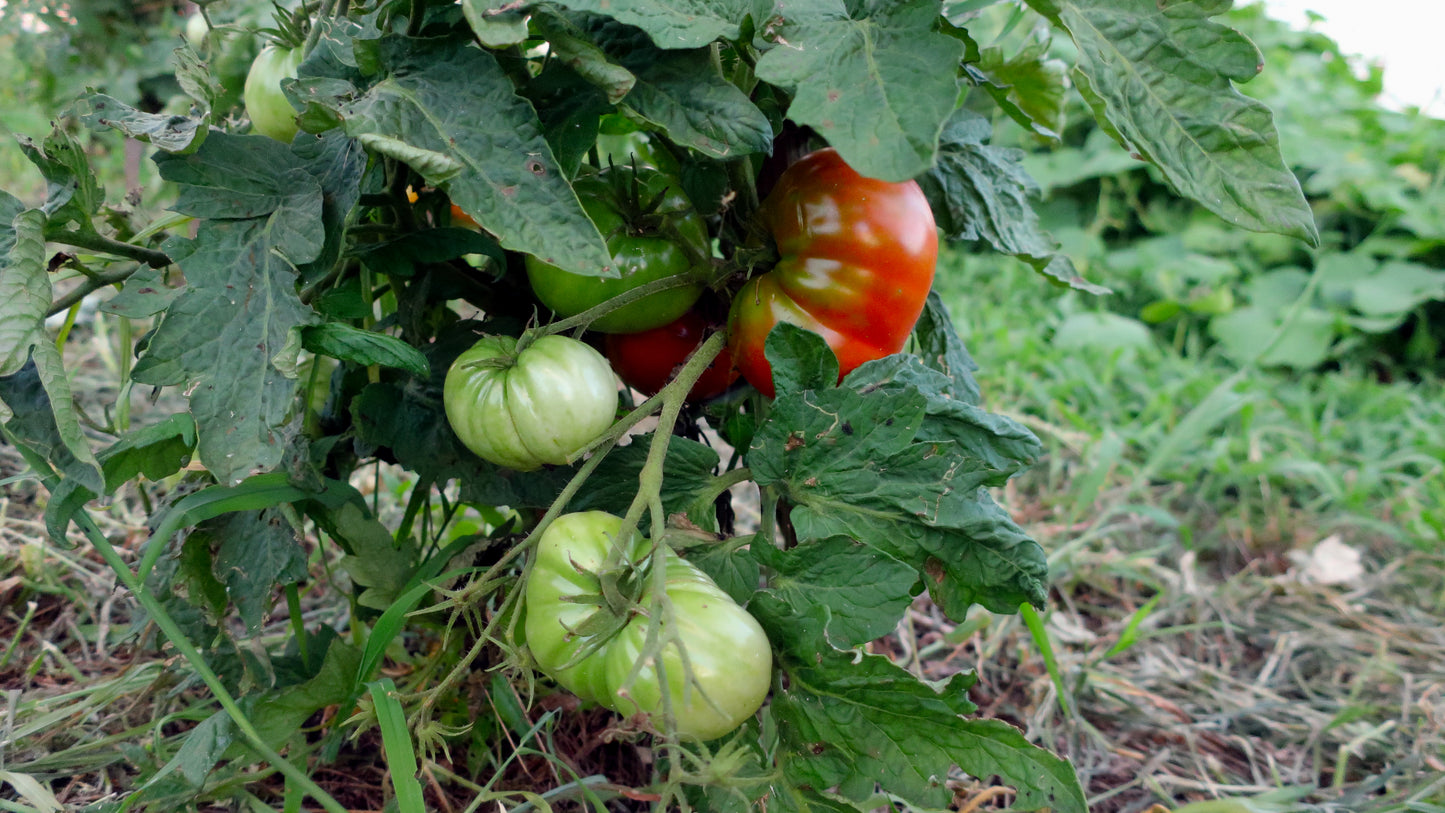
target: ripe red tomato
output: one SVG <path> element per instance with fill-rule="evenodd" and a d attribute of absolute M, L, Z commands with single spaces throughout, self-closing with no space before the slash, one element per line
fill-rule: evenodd
<path fill-rule="evenodd" d="M 614 370 L 627 385 L 650 396 L 657 393 L 670 381 L 687 358 L 706 338 L 712 326 L 695 310 L 690 310 L 681 317 L 665 325 L 642 332 L 627 334 L 608 334 L 605 342 L 606 354 Z M 725 347 L 702 374 L 688 394 L 688 400 L 698 401 L 713 397 L 725 391 L 740 375 Z"/>
<path fill-rule="evenodd" d="M 821 334 L 839 360 L 841 377 L 865 362 L 901 351 L 923 309 L 933 278 L 939 247 L 933 213 L 916 182 L 891 183 L 860 176 L 830 148 L 812 153 L 786 170 L 758 212 L 775 241 L 781 258 L 773 271 L 754 277 L 735 295 L 729 317 L 729 342 L 733 357 L 746 380 L 769 397 L 774 394 L 771 368 L 764 355 L 764 343 L 771 328 L 782 320 Z"/>

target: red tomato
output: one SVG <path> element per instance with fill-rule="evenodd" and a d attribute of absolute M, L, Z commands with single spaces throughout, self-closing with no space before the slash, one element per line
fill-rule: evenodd
<path fill-rule="evenodd" d="M 771 369 L 763 353 L 768 331 L 782 320 L 821 334 L 839 360 L 841 377 L 865 362 L 901 351 L 922 310 L 932 283 L 938 252 L 938 240 L 933 213 L 916 182 L 891 183 L 860 176 L 830 148 L 814 152 L 786 170 L 758 212 L 775 241 L 781 258 L 773 271 L 751 278 L 733 299 L 729 318 L 730 350 L 745 379 L 768 397 L 774 394 Z"/>
<path fill-rule="evenodd" d="M 607 334 L 606 339 L 606 354 L 614 370 L 627 385 L 648 395 L 656 394 L 671 380 L 690 354 L 707 338 L 712 326 L 694 309 L 672 322 L 656 328 L 632 334 Z M 698 401 L 713 397 L 725 391 L 740 375 L 725 347 L 703 373 L 689 393 L 688 400 Z"/>

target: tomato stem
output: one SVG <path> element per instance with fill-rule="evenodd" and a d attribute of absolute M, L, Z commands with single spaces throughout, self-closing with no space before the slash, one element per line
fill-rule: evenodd
<path fill-rule="evenodd" d="M 529 329 L 518 343 L 527 343 L 544 335 L 559 334 L 581 327 L 585 327 L 605 315 L 661 291 L 691 286 L 700 283 L 711 283 L 711 275 L 696 267 L 686 272 L 640 285 L 573 316 Z"/>

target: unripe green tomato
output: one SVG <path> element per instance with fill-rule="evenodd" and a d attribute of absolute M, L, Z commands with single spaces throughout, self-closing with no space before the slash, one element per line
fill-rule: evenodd
<path fill-rule="evenodd" d="M 655 661 L 645 663 L 630 686 L 626 680 L 641 658 L 650 620 L 661 608 L 648 573 L 638 609 L 614 636 L 602 642 L 580 633 L 594 614 L 604 611 L 595 572 L 601 568 L 621 527 L 621 518 L 600 511 L 565 514 L 554 521 L 539 539 L 525 588 L 527 644 L 540 668 L 577 695 L 628 716 L 640 712 L 656 715 L 664 710 L 662 681 Z M 759 624 L 705 573 L 667 548 L 654 561 L 665 562 L 665 593 L 671 607 L 670 621 L 686 655 L 687 667 L 675 642 L 661 651 L 661 669 L 679 734 L 712 740 L 733 731 L 760 708 L 771 686 L 772 662 L 770 644 Z M 649 543 L 640 539 L 626 552 L 629 563 L 640 560 Z M 585 649 L 591 652 L 578 660 L 576 656 Z"/>
<path fill-rule="evenodd" d="M 187 19 L 184 31 L 184 37 L 193 49 L 200 50 L 209 31 L 209 27 L 203 15 L 199 12 L 195 12 Z"/>
<path fill-rule="evenodd" d="M 252 64 L 247 76 L 244 89 L 244 102 L 255 132 L 289 144 L 299 130 L 296 118 L 298 112 L 292 106 L 281 87 L 282 80 L 296 77 L 303 56 L 301 48 L 289 49 L 272 43 L 262 49 Z"/>
<path fill-rule="evenodd" d="M 561 317 L 573 316 L 642 285 L 691 271 L 695 258 L 707 258 L 712 252 L 705 224 L 672 177 L 649 167 L 638 167 L 636 181 L 642 203 L 659 202 L 651 217 L 661 225 L 638 233 L 633 228 L 616 196 L 615 181 L 619 176 L 631 183 L 633 168 L 615 167 L 578 178 L 573 185 L 587 214 L 607 240 L 607 246 L 621 277 L 605 278 L 572 273 L 528 255 L 525 264 L 531 286 L 540 301 Z M 590 329 L 605 333 L 636 333 L 670 323 L 687 312 L 702 294 L 702 284 L 693 284 L 657 292 L 610 312 L 589 324 Z"/>
<path fill-rule="evenodd" d="M 619 398 L 616 378 L 606 359 L 592 347 L 571 338 L 553 335 L 539 338 L 517 353 L 515 337 L 487 336 L 459 356 L 449 370 L 444 383 L 443 400 L 448 421 L 460 440 L 474 453 L 493 464 L 523 471 L 535 470 L 545 464 L 560 465 L 570 463 L 572 456 L 603 434 L 614 423 Z"/>

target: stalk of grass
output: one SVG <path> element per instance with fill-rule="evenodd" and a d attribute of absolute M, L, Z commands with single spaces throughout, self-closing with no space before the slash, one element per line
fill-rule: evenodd
<path fill-rule="evenodd" d="M 366 684 L 373 701 L 389 772 L 396 795 L 397 805 L 400 813 L 427 813 L 422 788 L 417 778 L 418 766 L 404 711 L 398 698 L 396 686 L 390 678 L 384 678 Z"/>

